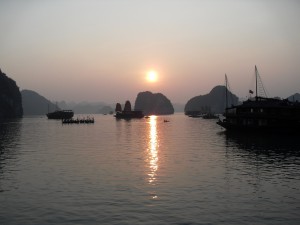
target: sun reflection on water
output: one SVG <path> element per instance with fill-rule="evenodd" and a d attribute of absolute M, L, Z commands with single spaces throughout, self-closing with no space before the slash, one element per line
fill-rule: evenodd
<path fill-rule="evenodd" d="M 157 172 L 158 168 L 158 148 L 159 144 L 158 144 L 157 125 L 157 116 L 150 116 L 150 123 L 149 121 L 150 127 L 149 138 L 148 151 L 149 171 L 148 176 L 149 176 L 148 180 L 150 184 L 153 184 L 156 179 Z"/>

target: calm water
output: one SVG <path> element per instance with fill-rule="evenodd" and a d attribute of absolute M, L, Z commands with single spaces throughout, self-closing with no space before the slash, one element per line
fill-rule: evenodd
<path fill-rule="evenodd" d="M 97 115 L 95 124 L 83 125 L 63 125 L 58 121 L 52 121 L 45 118 L 24 118 L 20 120 L 0 123 L 0 224 L 149 224 L 300 224 L 300 148 L 299 137 L 266 136 L 230 135 L 224 132 L 215 124 L 215 120 L 185 117 L 182 113 L 170 116 L 152 117 L 148 119 L 126 121 L 116 120 L 111 116 Z M 171 121 L 165 123 L 164 119 Z"/>

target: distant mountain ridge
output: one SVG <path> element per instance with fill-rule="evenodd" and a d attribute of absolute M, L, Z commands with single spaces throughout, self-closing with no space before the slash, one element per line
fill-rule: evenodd
<path fill-rule="evenodd" d="M 207 112 L 214 113 L 223 113 L 225 109 L 226 105 L 225 97 L 226 93 L 226 87 L 224 86 L 219 86 L 221 85 L 214 87 L 208 94 L 204 95 L 197 96 L 192 98 L 186 103 L 184 112 L 187 114 L 190 112 L 209 113 Z M 228 106 L 235 105 L 239 104 L 238 103 L 238 97 L 230 92 L 229 90 L 228 93 Z"/>
<path fill-rule="evenodd" d="M 99 114 L 99 113 L 103 114 L 107 114 L 114 110 L 113 109 L 113 108 L 107 104 L 103 102 L 85 102 L 75 103 L 73 102 L 67 103 L 64 101 L 62 101 L 57 104 L 63 109 L 69 109 L 73 110 L 75 114 Z"/>
<path fill-rule="evenodd" d="M 134 110 L 141 110 L 146 115 L 163 115 L 174 114 L 174 108 L 171 102 L 167 97 L 160 93 L 153 93 L 149 91 L 145 91 L 147 92 L 142 92 L 138 93 L 135 103 Z"/>
<path fill-rule="evenodd" d="M 24 115 L 44 115 L 48 113 L 48 112 L 52 112 L 61 108 L 58 107 L 49 100 L 42 96 L 36 92 L 31 90 L 22 90 L 21 93 L 22 97 L 22 101 L 24 113 Z"/>
<path fill-rule="evenodd" d="M 296 101 L 300 102 L 300 94 L 298 93 L 294 93 L 296 94 L 292 95 L 289 97 L 288 98 L 289 101 Z"/>
<path fill-rule="evenodd" d="M 44 115 L 48 113 L 48 112 L 52 112 L 56 110 L 66 109 L 67 110 L 72 110 L 77 114 L 96 114 L 98 113 L 107 114 L 112 111 L 113 111 L 113 108 L 104 103 L 101 102 L 97 103 L 83 102 L 79 103 L 67 103 L 64 101 L 58 102 L 56 105 L 45 97 L 34 91 L 30 90 L 23 90 L 21 91 L 22 99 L 23 103 L 24 115 Z"/>
<path fill-rule="evenodd" d="M 0 119 L 3 118 L 21 118 L 23 114 L 22 100 L 21 95 L 19 88 L 14 80 L 10 78 L 4 73 L 3 73 L 0 68 Z"/>

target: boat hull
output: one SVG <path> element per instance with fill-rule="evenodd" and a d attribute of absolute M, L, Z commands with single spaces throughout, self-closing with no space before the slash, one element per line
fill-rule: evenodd
<path fill-rule="evenodd" d="M 122 111 L 124 112 L 117 112 L 114 116 L 116 117 L 114 118 L 121 119 L 139 119 L 144 118 L 144 113 L 143 115 L 142 111 L 130 111 L 126 112 Z"/>
<path fill-rule="evenodd" d="M 57 111 L 46 114 L 48 119 L 70 119 L 74 116 L 74 112 L 70 110 L 59 110 L 61 111 Z"/>

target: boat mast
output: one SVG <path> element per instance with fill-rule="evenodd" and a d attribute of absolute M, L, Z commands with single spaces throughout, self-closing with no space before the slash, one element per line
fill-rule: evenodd
<path fill-rule="evenodd" d="M 256 85 L 256 98 L 255 96 L 256 100 L 256 102 L 258 98 L 257 91 L 257 81 L 258 73 L 256 65 L 255 66 L 255 71 Z"/>
<path fill-rule="evenodd" d="M 225 73 L 225 79 L 226 91 L 225 89 L 226 93 L 225 97 L 226 105 L 226 110 L 224 111 L 227 111 L 228 105 L 228 83 L 227 76 Z"/>

